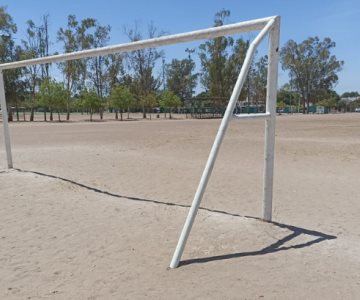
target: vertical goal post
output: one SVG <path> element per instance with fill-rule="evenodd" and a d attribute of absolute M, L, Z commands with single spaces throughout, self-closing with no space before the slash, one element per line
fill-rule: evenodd
<path fill-rule="evenodd" d="M 252 31 L 260 31 L 248 48 L 245 59 L 216 136 L 187 217 L 170 264 L 170 268 L 177 268 L 183 252 L 203 196 L 229 123 L 234 118 L 240 119 L 249 118 L 265 118 L 264 170 L 263 177 L 263 209 L 262 218 L 266 221 L 271 221 L 272 213 L 273 179 L 275 135 L 276 101 L 277 89 L 280 19 L 279 15 L 243 22 L 184 33 L 171 35 L 145 40 L 98 48 L 38 58 L 0 64 L 0 99 L 7 166 L 9 169 L 13 168 L 13 164 L 8 116 L 6 104 L 3 70 L 18 68 L 39 64 L 45 64 L 111 54 L 128 52 L 142 49 L 214 38 L 222 36 Z M 266 113 L 256 114 L 233 115 L 234 109 L 258 46 L 267 35 L 269 35 L 266 109 Z"/>

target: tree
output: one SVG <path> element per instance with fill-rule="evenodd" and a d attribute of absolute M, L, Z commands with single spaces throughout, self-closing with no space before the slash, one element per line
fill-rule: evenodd
<path fill-rule="evenodd" d="M 172 118 L 172 109 L 180 106 L 181 105 L 181 101 L 180 98 L 171 91 L 170 90 L 166 90 L 161 94 L 160 101 L 160 106 L 166 109 L 167 108 L 169 109 L 170 117 L 171 120 Z"/>
<path fill-rule="evenodd" d="M 98 56 L 90 58 L 90 69 L 88 75 L 91 81 L 93 86 L 97 93 L 101 101 L 103 101 L 105 96 L 107 87 L 106 84 L 106 67 L 108 64 L 108 56 Z M 110 38 L 109 35 L 111 28 L 110 26 L 103 26 L 96 24 L 95 32 L 94 32 L 92 40 L 91 45 L 94 48 L 102 47 L 106 45 Z M 103 113 L 101 109 L 100 114 L 101 120 L 103 117 Z"/>
<path fill-rule="evenodd" d="M 32 19 L 27 21 L 26 39 L 22 40 L 23 50 L 23 59 L 28 59 L 47 56 L 49 53 L 49 46 L 48 21 L 48 16 L 44 15 L 42 21 L 44 22 L 40 26 L 36 26 Z M 42 65 L 38 65 L 26 66 L 24 74 L 27 79 L 30 95 L 30 107 L 31 111 L 30 116 L 30 121 L 34 121 L 34 115 L 35 97 L 36 89 L 40 82 L 50 78 L 49 69 L 49 64 Z"/>
<path fill-rule="evenodd" d="M 248 49 L 251 41 L 240 38 L 235 41 L 232 49 L 232 53 L 229 58 L 228 76 L 229 76 L 228 83 L 229 81 L 229 89 L 230 89 L 228 97 L 230 96 L 231 90 L 235 84 L 242 68 L 246 55 Z M 252 62 L 248 73 L 247 80 L 242 89 L 239 99 L 243 99 L 247 98 L 250 101 L 254 96 L 252 85 L 253 79 L 252 81 L 252 76 L 254 67 Z"/>
<path fill-rule="evenodd" d="M 50 121 L 53 121 L 53 112 L 56 111 L 58 112 L 58 118 L 59 122 L 61 121 L 60 112 L 66 108 L 67 101 L 68 95 L 68 91 L 64 87 L 63 83 L 59 83 L 53 80 L 47 79 L 42 82 L 40 87 L 39 94 L 39 101 L 40 105 L 44 107 L 44 119 L 46 122 L 46 109 L 48 109 L 50 113 Z"/>
<path fill-rule="evenodd" d="M 15 40 L 14 42 L 13 36 L 17 31 L 17 27 L 12 18 L 6 11 L 6 7 L 0 5 L 0 63 L 12 62 L 13 61 L 20 60 L 22 56 L 22 50 L 20 46 L 15 45 Z M 17 99 L 25 94 L 24 83 L 22 80 L 22 69 L 18 68 L 17 69 L 7 70 L 4 71 L 4 79 L 6 99 L 8 104 L 9 117 L 9 121 L 12 121 L 11 103 L 17 103 Z"/>
<path fill-rule="evenodd" d="M 195 86 L 196 88 L 198 74 L 194 74 L 195 64 L 193 60 L 189 57 L 190 58 L 179 60 L 174 58 L 171 63 L 166 65 L 167 84 L 166 85 L 168 89 L 172 91 L 179 97 L 184 101 L 184 100 L 192 98 L 193 93 Z"/>
<path fill-rule="evenodd" d="M 44 57 L 49 55 L 50 40 L 49 33 L 49 15 L 43 15 L 42 20 L 42 22 L 38 30 L 40 44 L 39 47 L 39 55 L 40 57 Z M 41 76 L 42 80 L 47 79 L 45 78 L 50 78 L 50 72 L 49 70 L 50 64 L 45 64 L 41 65 Z"/>
<path fill-rule="evenodd" d="M 61 27 L 57 33 L 57 40 L 63 43 L 63 48 L 66 53 L 82 50 L 90 48 L 93 38 L 91 31 L 96 25 L 96 20 L 91 18 L 86 18 L 79 23 L 77 20 L 75 15 L 69 15 L 66 29 Z M 85 87 L 85 83 L 87 74 L 87 59 L 82 59 L 80 60 L 71 60 L 59 64 L 60 69 L 64 75 L 66 87 L 68 91 L 67 108 L 67 121 L 70 117 L 71 95 Z"/>
<path fill-rule="evenodd" d="M 133 74 L 132 85 L 132 90 L 133 90 L 137 100 L 142 107 L 143 113 L 143 118 L 146 118 L 146 108 L 144 105 L 144 100 L 148 94 L 156 92 L 160 88 L 161 81 L 159 77 L 154 77 L 153 72 L 157 61 L 163 56 L 163 52 L 159 51 L 154 48 L 143 49 L 137 50 L 127 54 L 127 59 L 130 70 Z M 129 29 L 125 28 L 125 32 L 131 42 L 135 42 L 143 39 L 142 35 L 139 31 L 136 24 L 134 29 Z M 163 35 L 157 29 L 152 22 L 148 27 L 148 38 L 154 38 Z"/>
<path fill-rule="evenodd" d="M 290 85 L 288 84 L 283 85 L 279 91 L 278 89 L 277 97 L 277 101 L 279 102 L 283 102 L 283 103 L 292 107 L 294 106 L 298 108 L 297 109 L 298 113 L 300 108 L 299 105 L 299 93 L 293 91 Z M 292 113 L 295 110 L 291 110 Z"/>
<path fill-rule="evenodd" d="M 121 54 L 116 53 L 114 54 L 110 54 L 105 62 L 106 64 L 106 76 L 107 84 L 110 90 L 110 91 L 119 84 L 121 83 L 126 84 L 125 74 L 123 62 L 123 55 Z"/>
<path fill-rule="evenodd" d="M 257 102 L 261 102 L 265 103 L 266 102 L 267 80 L 267 76 L 268 58 L 266 54 L 265 56 L 261 57 L 254 65 L 253 71 L 251 74 L 253 85 L 253 99 L 257 104 Z"/>
<path fill-rule="evenodd" d="M 152 110 L 158 103 L 157 98 L 155 94 L 150 92 L 151 93 L 148 93 L 141 98 L 141 104 L 145 109 L 145 111 L 148 111 L 150 116 L 150 121 L 151 119 L 151 114 Z"/>
<path fill-rule="evenodd" d="M 125 109 L 129 109 L 130 105 L 131 107 L 134 101 L 134 98 L 132 94 L 129 89 L 125 86 L 116 86 L 111 90 L 110 97 L 110 106 L 115 109 L 115 118 L 118 119 L 118 111 L 120 111 L 120 117 L 122 121 L 123 119 L 123 113 Z"/>
<path fill-rule="evenodd" d="M 318 105 L 323 106 L 329 109 L 333 108 L 337 108 L 339 104 L 337 100 L 335 99 L 337 98 L 331 97 L 333 98 L 324 99 L 318 102 Z"/>
<path fill-rule="evenodd" d="M 229 59 L 229 49 L 233 44 L 233 39 L 229 37 L 220 37 L 207 41 L 199 46 L 199 55 L 202 68 L 201 82 L 206 91 L 208 91 L 211 97 L 219 97 L 219 99 L 229 98 L 232 88 L 232 77 L 234 64 Z M 230 15 L 230 11 L 223 9 L 215 14 L 214 25 L 215 27 L 224 25 L 225 21 Z M 221 100 L 216 103 L 216 106 L 222 106 L 224 101 L 225 100 Z"/>
<path fill-rule="evenodd" d="M 350 92 L 346 92 L 341 95 L 341 98 L 347 98 L 360 97 L 360 95 L 357 91 L 354 91 Z"/>
<path fill-rule="evenodd" d="M 289 40 L 281 50 L 280 54 L 282 66 L 283 69 L 289 71 L 290 83 L 300 95 L 301 93 L 303 104 L 303 109 L 304 113 L 308 110 L 310 102 L 315 102 L 319 100 L 318 95 L 331 90 L 333 86 L 338 80 L 337 73 L 341 70 L 344 63 L 338 60 L 335 55 L 331 55 L 331 50 L 335 47 L 335 43 L 330 38 L 326 38 L 322 41 L 317 37 L 311 37 L 298 44 L 294 40 Z"/>
<path fill-rule="evenodd" d="M 90 114 L 90 121 L 94 120 L 92 119 L 93 113 L 101 108 L 102 104 L 102 103 L 96 91 L 95 90 L 91 90 L 83 89 L 80 94 L 81 104 L 83 108 L 88 109 L 88 110 Z"/>

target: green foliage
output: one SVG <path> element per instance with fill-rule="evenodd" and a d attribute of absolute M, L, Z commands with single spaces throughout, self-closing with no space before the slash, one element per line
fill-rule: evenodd
<path fill-rule="evenodd" d="M 111 91 L 109 99 L 110 101 L 110 106 L 117 109 L 125 109 L 132 106 L 134 102 L 134 98 L 132 94 L 129 89 L 125 86 L 115 86 Z"/>
<path fill-rule="evenodd" d="M 349 98 L 356 97 L 360 97 L 360 95 L 357 91 L 353 91 L 351 92 L 346 92 L 341 95 L 341 98 Z"/>
<path fill-rule="evenodd" d="M 281 110 L 285 108 L 286 106 L 286 104 L 282 101 L 278 101 L 277 104 L 277 108 Z"/>
<path fill-rule="evenodd" d="M 109 105 L 113 108 L 118 110 L 119 108 L 121 115 L 121 119 L 122 121 L 122 116 L 123 110 L 133 106 L 134 104 L 134 98 L 130 90 L 125 86 L 115 86 L 111 91 L 109 98 Z"/>
<path fill-rule="evenodd" d="M 166 85 L 168 89 L 172 91 L 183 100 L 190 99 L 192 96 L 197 83 L 197 79 L 198 75 L 193 73 L 195 69 L 195 64 L 193 60 L 189 57 L 190 58 L 179 60 L 174 58 L 171 63 L 166 66 L 167 81 Z"/>
<path fill-rule="evenodd" d="M 98 110 L 102 107 L 102 103 L 101 100 L 97 94 L 95 90 L 89 90 L 85 89 L 81 91 L 80 95 L 81 107 L 84 109 L 88 110 L 90 114 L 90 121 L 92 121 L 92 117 L 94 112 Z"/>
<path fill-rule="evenodd" d="M 266 98 L 267 82 L 267 74 L 268 58 L 266 55 L 262 57 L 254 64 L 254 67 L 251 73 L 252 87 L 253 88 L 249 90 L 252 91 L 252 99 L 250 100 L 253 100 L 266 103 L 265 102 Z"/>
<path fill-rule="evenodd" d="M 75 15 L 68 15 L 67 28 L 60 28 L 57 33 L 57 41 L 62 42 L 64 50 L 66 53 L 90 48 L 93 40 L 93 35 L 91 31 L 96 27 L 96 20 L 92 18 L 87 18 L 80 21 L 77 20 Z M 82 59 L 80 60 L 72 60 L 58 64 L 60 69 L 64 75 L 67 89 L 70 94 L 80 90 L 85 87 L 85 81 L 87 77 L 87 59 Z"/>
<path fill-rule="evenodd" d="M 234 61 L 229 61 L 229 49 L 233 44 L 233 39 L 229 37 L 219 37 L 208 41 L 207 41 L 199 46 L 199 55 L 202 68 L 201 81 L 204 88 L 209 92 L 212 97 L 229 97 L 232 87 L 234 83 L 233 78 L 234 72 Z M 214 26 L 219 26 L 223 25 L 226 19 L 230 15 L 230 11 L 226 10 L 221 10 L 220 12 L 216 13 L 214 21 Z"/>
<path fill-rule="evenodd" d="M 64 87 L 63 83 L 58 83 L 52 80 L 47 79 L 42 82 L 40 87 L 39 94 L 39 105 L 47 109 L 51 112 L 56 110 L 59 111 L 66 109 L 66 103 L 68 96 L 68 92 Z"/>
<path fill-rule="evenodd" d="M 22 50 L 20 46 L 15 45 L 15 41 L 13 36 L 17 31 L 17 27 L 12 18 L 6 11 L 6 7 L 0 6 L 0 63 L 12 62 L 13 61 L 20 60 L 22 56 Z M 25 87 L 24 82 L 22 79 L 22 69 L 4 70 L 4 79 L 6 98 L 7 102 L 12 103 L 17 103 L 19 97 L 22 97 L 24 95 L 26 86 Z M 11 120 L 12 116 L 9 113 L 9 119 Z"/>
<path fill-rule="evenodd" d="M 149 93 L 147 94 L 141 98 L 141 103 L 145 108 L 149 108 L 150 109 L 157 105 L 157 98 L 155 94 L 153 93 Z"/>
<path fill-rule="evenodd" d="M 287 105 L 298 105 L 299 101 L 299 94 L 295 92 L 290 90 L 288 85 L 285 85 L 278 91 L 277 96 L 277 101 L 279 101 L 283 102 Z"/>
<path fill-rule="evenodd" d="M 172 118 L 171 113 L 173 108 L 175 108 L 181 106 L 182 103 L 180 98 L 171 91 L 170 90 L 166 90 L 161 94 L 160 98 L 159 103 L 161 107 L 170 109 L 170 119 Z"/>
<path fill-rule="evenodd" d="M 330 99 L 325 99 L 318 102 L 317 104 L 321 106 L 323 106 L 330 109 L 330 108 L 334 108 L 338 106 L 339 104 L 339 102 L 335 99 L 337 98 L 328 98 Z"/>
<path fill-rule="evenodd" d="M 159 77 L 155 77 L 153 73 L 155 66 L 156 62 L 163 56 L 163 52 L 158 50 L 154 48 L 145 48 L 128 53 L 127 58 L 129 65 L 129 67 L 133 73 L 133 77 L 132 84 L 134 85 L 134 89 L 139 100 L 140 97 L 149 93 L 156 92 L 159 87 L 161 82 Z M 138 29 L 136 24 L 134 29 L 125 29 L 126 34 L 131 42 L 139 41 L 143 39 L 141 32 Z M 148 37 L 149 39 L 158 37 L 162 35 L 155 26 L 151 23 L 148 27 Z"/>
<path fill-rule="evenodd" d="M 297 92 L 301 94 L 304 108 L 305 108 L 305 102 L 309 108 L 309 102 L 317 102 L 327 91 L 331 90 L 333 85 L 338 81 L 337 73 L 342 69 L 343 61 L 337 60 L 336 56 L 331 55 L 331 50 L 335 47 L 335 43 L 330 38 L 326 38 L 322 41 L 317 37 L 311 37 L 298 44 L 294 40 L 289 40 L 282 49 L 280 53 L 282 65 L 282 68 L 289 71 L 290 83 Z"/>
<path fill-rule="evenodd" d="M 161 94 L 160 101 L 160 106 L 166 108 L 173 108 L 181 106 L 181 99 L 171 91 L 170 90 L 166 90 Z"/>

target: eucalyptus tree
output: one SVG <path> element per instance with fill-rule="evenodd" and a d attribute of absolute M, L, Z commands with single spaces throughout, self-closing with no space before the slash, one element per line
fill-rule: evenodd
<path fill-rule="evenodd" d="M 234 70 L 234 61 L 230 60 L 229 58 L 231 54 L 231 47 L 233 46 L 234 42 L 233 38 L 223 36 L 207 41 L 199 46 L 199 55 L 202 69 L 200 82 L 211 97 L 217 97 L 217 99 L 221 99 L 228 98 L 232 89 L 232 81 Z M 215 27 L 224 25 L 225 21 L 230 15 L 230 11 L 223 9 L 215 14 L 214 23 Z M 224 104 L 222 99 L 214 104 L 217 106 L 221 106 Z"/>
<path fill-rule="evenodd" d="M 7 12 L 5 6 L 0 6 L 0 63 L 4 63 L 19 60 L 22 58 L 22 50 L 20 46 L 15 44 L 13 35 L 17 33 L 17 27 L 12 18 Z M 12 70 L 5 70 L 3 76 L 4 74 L 4 81 L 5 87 L 6 99 L 9 105 L 8 109 L 9 111 L 9 119 L 11 122 L 12 118 L 11 104 L 16 103 L 19 96 L 23 95 L 25 91 L 24 88 L 24 83 L 22 80 L 22 69 L 17 68 Z"/>
<path fill-rule="evenodd" d="M 228 70 L 229 74 L 227 78 L 228 78 L 228 84 L 231 91 L 228 93 L 230 94 L 240 73 L 242 67 L 246 56 L 246 53 L 248 49 L 250 44 L 250 40 L 245 40 L 241 37 L 234 41 L 234 42 L 229 59 L 229 65 Z M 249 101 L 253 98 L 254 91 L 253 86 L 254 62 L 252 62 L 248 73 L 246 82 L 243 87 L 239 99 L 243 99 L 247 98 Z"/>
<path fill-rule="evenodd" d="M 311 37 L 299 43 L 298 43 L 290 39 L 281 50 L 280 54 L 282 66 L 283 69 L 289 71 L 290 83 L 301 96 L 303 103 L 303 112 L 309 111 L 305 106 L 309 107 L 309 102 L 315 102 L 319 99 L 318 95 L 331 91 L 333 86 L 337 83 L 338 79 L 337 73 L 342 69 L 344 62 L 337 59 L 336 56 L 331 54 L 331 52 L 335 46 L 335 43 L 329 38 L 325 38 L 321 41 L 318 37 Z"/>
<path fill-rule="evenodd" d="M 183 100 L 190 99 L 192 96 L 197 83 L 198 74 L 194 73 L 195 67 L 195 62 L 190 58 L 180 60 L 176 59 L 172 59 L 171 63 L 166 65 L 166 77 L 167 79 L 166 84 L 167 88 L 175 93 L 179 97 Z"/>
<path fill-rule="evenodd" d="M 127 54 L 126 58 L 127 58 L 128 65 L 133 77 L 132 82 L 132 89 L 135 93 L 136 98 L 143 111 L 143 118 L 146 118 L 146 108 L 144 104 L 146 102 L 144 98 L 149 94 L 157 91 L 161 84 L 160 76 L 155 76 L 153 71 L 158 60 L 164 55 L 163 52 L 153 48 L 143 49 L 137 50 Z M 133 29 L 125 28 L 125 33 L 131 42 L 135 42 L 143 39 L 143 36 L 140 32 L 136 23 Z M 152 22 L 148 26 L 148 31 L 147 38 L 154 38 L 162 35 L 154 25 Z"/>
<path fill-rule="evenodd" d="M 92 30 L 95 28 L 96 20 L 92 18 L 87 18 L 79 22 L 74 15 L 68 15 L 67 28 L 60 28 L 57 33 L 57 41 L 62 42 L 65 53 L 87 49 L 91 47 L 93 37 Z M 63 74 L 64 75 L 65 83 L 68 93 L 67 106 L 67 121 L 70 117 L 71 95 L 85 87 L 85 83 L 87 74 L 87 59 L 81 59 L 79 60 L 71 60 L 63 63 L 59 63 L 59 67 Z"/>
<path fill-rule="evenodd" d="M 44 57 L 50 55 L 49 50 L 51 42 L 50 43 L 49 28 L 49 15 L 47 14 L 42 16 L 42 20 L 40 25 L 38 28 L 37 33 L 39 41 L 39 57 Z M 43 64 L 39 67 L 41 67 L 41 79 L 43 80 L 47 78 L 50 78 L 50 68 L 51 64 Z"/>
<path fill-rule="evenodd" d="M 106 75 L 107 87 L 108 87 L 110 91 L 115 87 L 120 84 L 125 84 L 126 86 L 126 76 L 124 68 L 123 59 L 123 55 L 118 53 L 116 53 L 108 56 L 107 60 L 105 61 L 106 65 Z"/>
<path fill-rule="evenodd" d="M 253 72 L 252 70 L 251 76 L 253 92 L 253 99 L 256 103 L 260 102 L 261 103 L 265 103 L 266 99 L 267 83 L 267 77 L 268 59 L 267 55 L 260 57 L 258 61 L 254 63 Z"/>
<path fill-rule="evenodd" d="M 89 59 L 89 65 L 90 65 L 89 69 L 88 76 L 93 86 L 101 100 L 103 100 L 106 93 L 107 85 L 106 77 L 107 75 L 107 65 L 110 63 L 108 62 L 109 56 L 97 56 Z M 93 34 L 91 45 L 92 48 L 96 48 L 105 46 L 108 42 L 110 38 L 109 33 L 110 35 L 111 27 L 107 25 L 103 26 L 96 24 L 95 31 Z"/>
<path fill-rule="evenodd" d="M 49 15 L 44 15 L 41 20 L 41 24 L 37 25 L 32 20 L 28 20 L 26 23 L 27 26 L 25 35 L 25 39 L 22 40 L 22 59 L 28 59 L 42 57 L 49 55 L 49 51 L 50 39 L 48 30 L 49 24 Z M 36 101 L 35 97 L 36 91 L 42 81 L 50 78 L 50 64 L 45 64 L 41 65 L 35 65 L 27 66 L 24 70 L 24 75 L 26 79 L 27 85 L 29 92 L 28 107 L 30 107 L 30 121 L 34 121 L 34 108 L 36 105 Z"/>

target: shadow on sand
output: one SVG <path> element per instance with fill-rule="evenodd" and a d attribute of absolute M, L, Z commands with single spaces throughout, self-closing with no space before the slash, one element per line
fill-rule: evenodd
<path fill-rule="evenodd" d="M 299 249 L 311 246 L 327 240 L 337 239 L 337 236 L 325 234 L 321 232 L 276 222 L 272 221 L 273 222 L 267 222 L 269 225 L 279 227 L 279 228 L 289 230 L 290 234 L 270 245 L 260 250 L 248 252 L 243 252 L 199 258 L 190 259 L 181 261 L 179 266 L 183 266 L 198 263 L 205 263 L 214 261 L 225 260 L 243 257 L 263 255 L 294 249 Z M 179 204 L 135 197 L 116 194 L 96 188 L 65 178 L 36 171 L 25 170 L 14 168 L 17 172 L 30 173 L 55 179 L 61 180 L 78 186 L 94 192 L 104 194 L 113 197 L 126 199 L 134 201 L 147 202 L 156 204 L 186 208 L 190 208 L 190 205 Z M 264 222 L 262 219 L 250 216 L 244 216 L 220 210 L 211 209 L 203 207 L 199 207 L 200 210 L 237 217 L 252 219 Z M 296 238 L 301 235 L 305 235 L 313 238 L 312 240 L 305 242 L 289 246 L 284 246 L 284 244 Z"/>

